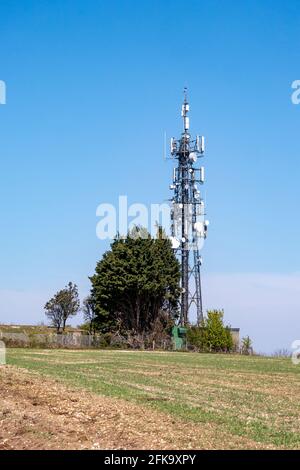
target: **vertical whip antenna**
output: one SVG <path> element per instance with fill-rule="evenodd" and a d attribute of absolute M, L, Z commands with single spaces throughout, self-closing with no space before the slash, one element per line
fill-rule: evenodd
<path fill-rule="evenodd" d="M 189 118 L 187 115 L 189 111 L 189 104 L 187 98 L 187 89 L 185 86 L 184 91 L 184 99 L 182 107 L 182 110 L 181 114 L 183 118 L 183 125 L 184 133 L 188 133 L 189 127 Z"/>

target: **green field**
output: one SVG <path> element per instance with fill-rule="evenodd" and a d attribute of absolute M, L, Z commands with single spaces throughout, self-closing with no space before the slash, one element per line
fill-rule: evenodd
<path fill-rule="evenodd" d="M 239 436 L 243 436 L 258 442 L 284 448 L 300 448 L 300 366 L 293 365 L 290 359 L 285 359 L 231 355 L 216 355 L 210 354 L 119 351 L 102 350 L 98 351 L 80 351 L 8 349 L 8 363 L 56 378 L 72 386 L 84 388 L 101 395 L 125 399 L 144 406 L 152 407 L 186 421 L 217 424 L 224 431 Z"/>

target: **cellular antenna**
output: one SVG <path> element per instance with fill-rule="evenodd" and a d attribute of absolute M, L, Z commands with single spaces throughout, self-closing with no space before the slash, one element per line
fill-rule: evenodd
<path fill-rule="evenodd" d="M 196 312 L 198 325 L 202 322 L 203 318 L 201 279 L 200 271 L 202 260 L 200 253 L 207 231 L 209 222 L 205 218 L 205 211 L 204 204 L 199 187 L 204 184 L 204 166 L 196 167 L 197 159 L 204 157 L 204 136 L 198 136 L 193 140 L 189 132 L 189 119 L 188 114 L 190 110 L 187 95 L 187 89 L 185 88 L 181 114 L 183 119 L 183 132 L 180 139 L 171 138 L 171 157 L 177 160 L 177 165 L 173 170 L 173 183 L 169 186 L 173 193 L 171 215 L 171 240 L 174 251 L 179 260 L 181 269 L 180 325 L 186 326 L 194 308 Z"/>

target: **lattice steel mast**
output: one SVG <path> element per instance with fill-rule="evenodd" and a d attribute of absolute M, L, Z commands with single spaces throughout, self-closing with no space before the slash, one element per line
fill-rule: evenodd
<path fill-rule="evenodd" d="M 197 320 L 198 324 L 203 320 L 203 314 L 200 267 L 203 262 L 199 252 L 206 236 L 209 222 L 205 220 L 204 202 L 197 185 L 204 183 L 204 167 L 197 168 L 195 165 L 198 158 L 204 156 L 204 136 L 198 136 L 193 140 L 189 132 L 189 106 L 185 88 L 184 95 L 184 101 L 182 107 L 183 131 L 180 139 L 171 138 L 171 156 L 178 160 L 178 165 L 173 171 L 173 183 L 169 188 L 175 192 L 172 200 L 171 221 L 171 238 L 173 248 L 180 261 L 181 267 L 181 279 L 180 324 L 184 325 L 188 322 L 192 309 L 196 307 Z"/>

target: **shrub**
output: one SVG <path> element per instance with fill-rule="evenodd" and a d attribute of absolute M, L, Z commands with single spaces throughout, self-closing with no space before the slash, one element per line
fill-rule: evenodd
<path fill-rule="evenodd" d="M 187 337 L 189 347 L 190 347 L 203 352 L 226 352 L 233 351 L 234 347 L 233 339 L 230 330 L 229 326 L 224 326 L 223 322 L 224 312 L 216 310 L 207 311 L 207 317 L 205 318 L 200 326 L 192 326 L 188 328 Z"/>

